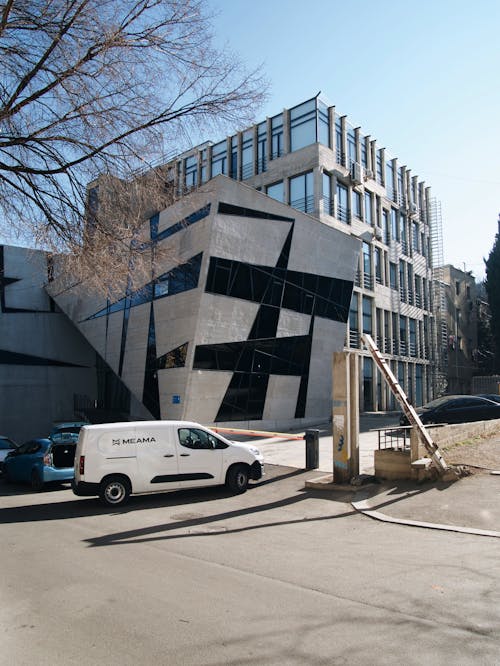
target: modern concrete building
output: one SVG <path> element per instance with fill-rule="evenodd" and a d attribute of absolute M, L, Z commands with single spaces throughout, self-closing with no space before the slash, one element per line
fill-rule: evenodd
<path fill-rule="evenodd" d="M 382 145 L 356 127 L 318 96 L 216 143 L 205 143 L 170 162 L 169 178 L 179 198 L 220 173 L 241 181 L 277 200 L 313 216 L 331 227 L 361 239 L 362 247 L 351 305 L 346 349 L 357 350 L 362 357 L 361 369 L 360 404 L 364 411 L 391 409 L 395 402 L 375 370 L 371 357 L 362 348 L 359 337 L 362 332 L 371 332 L 411 400 L 418 405 L 433 397 L 437 334 L 434 324 L 432 298 L 432 205 L 429 188 L 403 163 L 390 155 Z"/>
<path fill-rule="evenodd" d="M 192 192 L 149 220 L 147 242 L 164 250 L 155 261 L 151 282 L 111 302 L 90 298 L 84 286 L 59 293 L 55 282 L 49 286 L 54 298 L 101 357 L 154 418 L 195 420 L 206 424 L 230 422 L 235 425 L 281 428 L 327 419 L 331 413 L 332 353 L 343 349 L 360 246 L 358 239 L 225 176 L 217 176 L 207 185 Z"/>
<path fill-rule="evenodd" d="M 446 286 L 446 327 L 447 334 L 445 354 L 447 365 L 447 375 L 448 381 L 447 392 L 451 394 L 470 394 L 472 377 L 477 369 L 478 326 L 477 313 L 477 297 L 475 280 L 471 273 L 460 270 L 451 265 L 445 265 L 442 272 L 443 281 Z"/>

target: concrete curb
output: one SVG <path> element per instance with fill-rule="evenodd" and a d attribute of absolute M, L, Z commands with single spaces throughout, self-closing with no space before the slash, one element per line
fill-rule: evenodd
<path fill-rule="evenodd" d="M 480 536 L 484 536 L 496 538 L 500 538 L 500 531 L 487 530 L 435 523 L 405 519 L 395 518 L 371 508 L 369 502 L 369 490 L 357 492 L 361 499 L 356 499 L 350 503 L 355 510 L 369 517 L 383 522 L 421 528 L 455 532 Z"/>

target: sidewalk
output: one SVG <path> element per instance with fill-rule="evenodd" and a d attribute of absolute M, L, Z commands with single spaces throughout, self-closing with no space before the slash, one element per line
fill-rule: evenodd
<path fill-rule="evenodd" d="M 496 474 L 480 472 L 450 483 L 439 481 L 419 484 L 408 481 L 386 482 L 380 485 L 375 484 L 359 489 L 354 498 L 352 504 L 355 509 L 377 520 L 425 528 L 447 530 L 500 538 L 500 473 Z"/>
<path fill-rule="evenodd" d="M 355 509 L 374 519 L 424 528 L 441 529 L 500 538 L 500 470 L 499 474 L 480 472 L 449 483 L 441 481 L 419 483 L 408 481 L 394 481 L 360 487 L 354 494 L 352 504 Z M 397 424 L 397 417 L 393 414 L 365 416 L 361 418 L 359 443 L 360 473 L 370 475 L 374 473 L 373 453 L 378 445 L 378 437 L 375 429 Z M 288 466 L 300 469 L 305 467 L 305 445 L 302 441 L 268 439 L 254 440 L 255 445 L 263 452 L 265 463 Z M 319 459 L 318 478 L 333 471 L 333 448 L 331 424 L 319 424 Z"/>

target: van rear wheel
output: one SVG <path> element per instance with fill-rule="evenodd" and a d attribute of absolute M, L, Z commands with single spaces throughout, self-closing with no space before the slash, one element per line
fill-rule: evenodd
<path fill-rule="evenodd" d="M 131 489 L 129 482 L 127 478 L 116 476 L 105 478 L 101 483 L 99 495 L 101 502 L 107 506 L 118 506 L 126 503 L 130 495 Z"/>
<path fill-rule="evenodd" d="M 247 466 L 239 464 L 233 466 L 228 470 L 226 478 L 226 486 L 234 493 L 239 494 L 243 493 L 247 490 L 249 478 L 249 471 Z"/>

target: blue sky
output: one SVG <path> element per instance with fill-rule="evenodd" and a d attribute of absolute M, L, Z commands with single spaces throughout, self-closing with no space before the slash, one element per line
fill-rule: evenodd
<path fill-rule="evenodd" d="M 257 121 L 315 95 L 318 91 L 356 126 L 371 136 L 430 186 L 433 195 L 441 201 L 443 216 L 444 260 L 462 269 L 471 270 L 478 280 L 484 276 L 483 257 L 487 257 L 494 243 L 500 206 L 500 2 L 492 0 L 465 1 L 461 0 L 421 0 L 417 3 L 385 0 L 329 0 L 208 0 L 216 14 L 214 26 L 218 42 L 227 44 L 251 68 L 262 64 L 264 73 L 270 83 L 269 98 L 258 114 Z"/>

